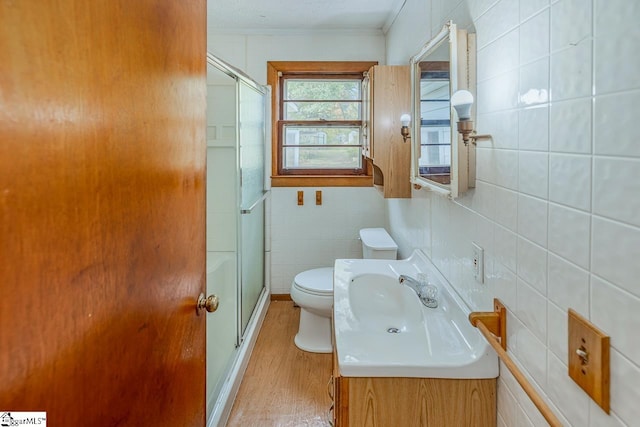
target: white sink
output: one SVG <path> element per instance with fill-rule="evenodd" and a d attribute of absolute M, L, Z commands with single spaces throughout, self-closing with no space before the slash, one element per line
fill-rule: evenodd
<path fill-rule="evenodd" d="M 367 331 L 375 331 L 386 330 L 393 326 L 402 331 L 419 328 L 422 320 L 422 306 L 412 290 L 405 286 L 400 286 L 396 278 L 378 274 L 365 273 L 351 278 L 348 288 L 348 297 L 351 310 L 355 320 Z"/>
<path fill-rule="evenodd" d="M 336 260 L 334 272 L 334 321 L 337 355 L 341 375 L 348 377 L 411 377 L 434 378 L 494 378 L 498 376 L 498 358 L 479 332 L 468 321 L 468 308 L 424 254 L 417 250 L 411 257 L 405 260 Z M 428 272 L 438 288 L 438 308 L 430 308 L 423 306 L 414 291 L 399 283 L 398 276 L 404 274 L 416 278 L 419 272 Z"/>

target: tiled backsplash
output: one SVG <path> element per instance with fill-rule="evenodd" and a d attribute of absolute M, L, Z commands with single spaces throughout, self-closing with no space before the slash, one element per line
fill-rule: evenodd
<path fill-rule="evenodd" d="M 403 63 L 414 53 L 403 48 L 429 39 L 449 19 L 477 34 L 477 132 L 493 134 L 493 141 L 480 141 L 477 150 L 477 188 L 454 201 L 416 190 L 412 200 L 388 200 L 390 229 L 404 257 L 417 247 L 426 251 L 473 309 L 489 309 L 493 297 L 500 297 L 509 308 L 509 350 L 566 425 L 613 426 L 636 425 L 640 416 L 640 343 L 637 332 L 640 328 L 640 264 L 634 258 L 640 254 L 640 148 L 633 123 L 640 113 L 640 61 L 637 54 L 640 43 L 640 2 L 627 0 L 430 0 L 408 0 L 387 36 L 388 64 Z M 611 336 L 611 416 L 606 415 L 567 375 L 567 314 L 569 306 L 585 316 Z M 547 425 L 505 368 L 499 382 L 499 426 Z M 476 283 L 471 272 L 472 241 L 485 248 L 486 285 Z M 402 25 L 425 6 L 430 3 L 431 18 L 423 28 Z"/>

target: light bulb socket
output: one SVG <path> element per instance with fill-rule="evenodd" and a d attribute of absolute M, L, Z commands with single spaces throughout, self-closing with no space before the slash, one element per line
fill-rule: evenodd
<path fill-rule="evenodd" d="M 403 138 L 403 142 L 405 142 L 406 144 L 407 139 L 410 139 L 410 130 L 408 126 L 402 126 L 401 129 L 401 134 Z"/>
<path fill-rule="evenodd" d="M 473 131 L 473 129 L 474 125 L 472 120 L 468 119 L 469 120 L 461 120 L 457 122 L 457 127 L 458 131 L 462 136 L 464 144 L 467 145 L 470 139 L 470 135 Z"/>

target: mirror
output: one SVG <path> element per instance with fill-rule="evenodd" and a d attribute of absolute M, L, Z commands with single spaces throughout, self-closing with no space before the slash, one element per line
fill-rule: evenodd
<path fill-rule="evenodd" d="M 466 89 L 469 85 L 467 46 L 467 34 L 465 30 L 458 30 L 455 24 L 449 21 L 433 39 L 426 43 L 422 50 L 411 59 L 412 109 L 413 124 L 412 131 L 412 183 L 455 198 L 469 187 L 469 148 L 464 145 L 458 135 L 450 102 L 451 95 L 460 89 Z"/>

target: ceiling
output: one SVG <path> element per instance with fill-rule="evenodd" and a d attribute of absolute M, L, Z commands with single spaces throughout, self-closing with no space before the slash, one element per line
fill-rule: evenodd
<path fill-rule="evenodd" d="M 266 30 L 270 31 L 279 30 L 313 31 L 322 30 L 380 30 L 385 31 L 389 27 L 405 0 L 208 0 L 208 27 L 211 32 L 247 31 Z"/>

